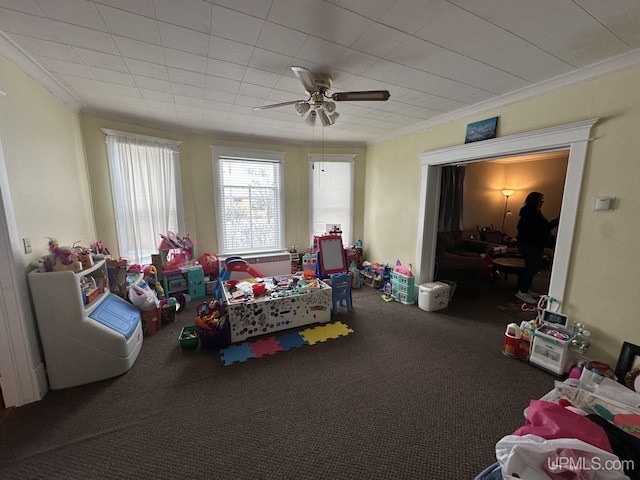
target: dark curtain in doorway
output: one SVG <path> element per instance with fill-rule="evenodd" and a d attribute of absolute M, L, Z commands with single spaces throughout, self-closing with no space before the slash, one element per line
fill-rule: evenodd
<path fill-rule="evenodd" d="M 441 179 L 441 190 L 439 212 L 438 231 L 457 231 L 463 229 L 462 218 L 463 220 L 463 188 L 465 172 L 465 166 L 446 166 L 441 169 L 442 176 Z"/>

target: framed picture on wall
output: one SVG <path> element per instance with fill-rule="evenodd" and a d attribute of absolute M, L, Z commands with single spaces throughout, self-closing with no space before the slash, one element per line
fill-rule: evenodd
<path fill-rule="evenodd" d="M 465 144 L 497 137 L 496 136 L 496 130 L 498 117 L 493 117 L 491 118 L 468 124 L 466 131 Z"/>
<path fill-rule="evenodd" d="M 636 378 L 640 376 L 640 346 L 628 342 L 624 342 L 621 351 L 615 370 L 615 374 L 618 380 L 618 382 L 626 385 L 630 388 L 635 390 L 634 386 Z M 633 373 L 633 378 L 625 378 L 629 373 Z"/>

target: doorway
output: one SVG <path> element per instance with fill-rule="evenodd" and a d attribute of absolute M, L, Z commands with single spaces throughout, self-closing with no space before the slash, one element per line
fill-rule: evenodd
<path fill-rule="evenodd" d="M 562 202 L 562 216 L 558 227 L 555 253 L 556 259 L 550 280 L 549 295 L 564 304 L 566 282 L 571 258 L 571 248 L 580 197 L 582 180 L 591 128 L 599 119 L 592 119 L 566 125 L 468 144 L 424 153 L 420 155 L 422 170 L 416 262 L 419 267 L 416 276 L 420 283 L 433 281 L 433 266 L 435 259 L 435 250 L 440 192 L 441 166 L 482 161 L 528 154 L 565 150 L 569 150 L 569 158 Z"/>

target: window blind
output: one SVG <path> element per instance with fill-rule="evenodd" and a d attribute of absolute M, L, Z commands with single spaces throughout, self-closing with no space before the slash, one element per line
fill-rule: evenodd
<path fill-rule="evenodd" d="M 218 151 L 214 158 L 214 169 L 216 180 L 216 206 L 219 250 L 225 254 L 237 254 L 275 251 L 285 249 L 283 212 L 284 204 L 282 159 L 277 157 L 285 155 L 262 154 L 258 151 L 246 152 L 241 156 L 236 152 L 225 150 Z"/>

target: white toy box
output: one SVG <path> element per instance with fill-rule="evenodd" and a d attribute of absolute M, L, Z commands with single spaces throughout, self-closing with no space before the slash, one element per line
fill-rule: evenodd
<path fill-rule="evenodd" d="M 419 296 L 418 305 L 422 310 L 429 311 L 434 311 L 446 308 L 448 305 L 450 286 L 442 282 L 430 282 L 419 285 Z"/>

